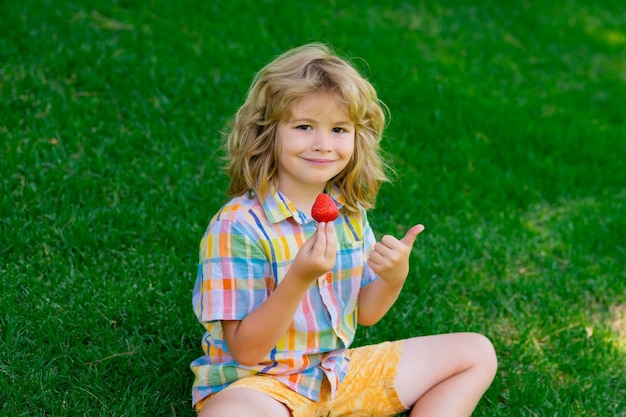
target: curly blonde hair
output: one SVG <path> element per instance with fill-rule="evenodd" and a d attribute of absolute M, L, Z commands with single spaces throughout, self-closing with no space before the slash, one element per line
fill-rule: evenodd
<path fill-rule="evenodd" d="M 279 122 L 290 118 L 293 102 L 312 93 L 321 91 L 334 93 L 345 104 L 348 114 L 355 127 L 355 148 L 352 158 L 344 169 L 327 183 L 327 188 L 337 187 L 344 200 L 344 211 L 357 212 L 360 206 L 366 209 L 374 206 L 377 193 L 384 181 L 388 181 L 387 172 L 388 168 L 381 154 L 380 143 L 385 125 L 385 106 L 378 98 L 375 89 L 351 64 L 336 55 L 328 46 L 318 43 L 311 43 L 290 50 L 282 54 L 259 71 L 253 80 L 245 101 L 232 120 L 226 142 L 227 160 L 230 183 L 227 193 L 231 196 L 253 194 L 262 200 L 276 186 L 278 151 L 276 142 L 276 129 Z"/>

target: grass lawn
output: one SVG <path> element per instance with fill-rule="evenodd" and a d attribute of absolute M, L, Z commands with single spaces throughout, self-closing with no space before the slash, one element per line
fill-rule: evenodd
<path fill-rule="evenodd" d="M 476 411 L 475 416 L 626 416 L 626 123 L 626 8 L 621 1 L 394 1 L 332 2 L 105 0 L 81 1 L 24 0 L 0 5 L 0 416 L 191 416 L 189 362 L 200 355 L 201 329 L 190 308 L 199 240 L 211 216 L 225 200 L 226 177 L 220 169 L 220 130 L 242 101 L 254 72 L 281 51 L 309 41 L 324 41 L 355 62 L 372 81 L 392 113 L 384 145 L 397 171 L 397 179 L 384 187 L 370 219 L 377 234 L 403 235 L 414 222 L 427 225 L 412 255 L 412 271 L 399 301 L 381 324 L 358 331 L 358 345 L 423 334 L 468 330 L 485 333 L 495 343 L 501 363 L 497 378 Z"/>

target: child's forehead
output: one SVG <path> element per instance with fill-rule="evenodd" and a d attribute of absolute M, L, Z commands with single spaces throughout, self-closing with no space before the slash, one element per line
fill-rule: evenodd
<path fill-rule="evenodd" d="M 293 101 L 288 109 L 288 117 L 295 118 L 313 114 L 326 115 L 333 115 L 347 120 L 350 113 L 350 109 L 348 105 L 338 93 L 322 91 L 310 93 Z"/>

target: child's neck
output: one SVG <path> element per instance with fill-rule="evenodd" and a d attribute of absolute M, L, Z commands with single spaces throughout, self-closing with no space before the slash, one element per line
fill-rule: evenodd
<path fill-rule="evenodd" d="M 309 215 L 310 215 L 312 207 L 317 197 L 320 193 L 324 192 L 324 188 L 318 189 L 312 189 L 286 190 L 279 189 L 279 191 L 289 199 L 294 205 L 297 209 Z"/>

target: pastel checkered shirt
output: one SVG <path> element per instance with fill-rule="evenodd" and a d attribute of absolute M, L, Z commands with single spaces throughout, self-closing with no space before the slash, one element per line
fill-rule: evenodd
<path fill-rule="evenodd" d="M 302 300 L 288 330 L 262 362 L 255 366 L 241 366 L 230 356 L 224 337 L 220 320 L 240 320 L 263 303 L 285 275 L 300 247 L 316 231 L 317 223 L 298 209 L 278 192 L 265 199 L 262 205 L 258 199 L 244 196 L 235 198 L 222 207 L 211 221 L 200 245 L 198 274 L 193 294 L 193 303 L 195 314 L 206 329 L 202 342 L 205 355 L 192 362 L 191 368 L 195 375 L 193 390 L 193 404 L 213 393 L 218 392 L 237 379 L 254 374 L 265 374 L 280 381 L 295 391 L 313 400 L 319 400 L 320 386 L 325 376 L 329 380 L 333 395 L 347 371 L 348 361 L 343 354 L 353 341 L 357 325 L 357 298 L 360 289 L 377 278 L 364 260 L 376 241 L 363 209 L 360 214 L 349 216 L 341 214 L 334 224 L 338 241 L 338 252 L 335 268 L 314 282 Z M 332 197 L 340 204 L 341 199 L 332 193 Z"/>

